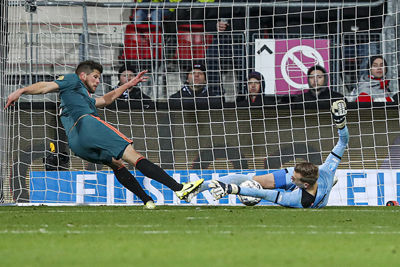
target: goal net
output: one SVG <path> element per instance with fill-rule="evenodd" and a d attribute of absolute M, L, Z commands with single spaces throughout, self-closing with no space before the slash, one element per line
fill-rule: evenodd
<path fill-rule="evenodd" d="M 1 55 L 1 105 L 5 105 L 9 94 L 19 88 L 41 81 L 54 81 L 59 76 L 74 72 L 78 63 L 85 60 L 95 60 L 104 66 L 101 83 L 94 95 L 100 96 L 114 89 L 129 69 L 136 73 L 147 68 L 149 80 L 121 96 L 114 104 L 98 110 L 100 117 L 133 140 L 134 148 L 150 160 L 165 169 L 172 177 L 181 182 L 203 178 L 214 179 L 229 173 L 261 174 L 306 161 L 321 165 L 337 142 L 337 132 L 332 123 L 330 105 L 332 99 L 345 99 L 348 103 L 348 123 L 350 142 L 337 171 L 339 181 L 332 192 L 328 205 L 383 205 L 390 200 L 400 200 L 400 132 L 398 102 L 398 2 L 389 0 L 216 1 L 210 0 L 188 1 L 1 1 L 0 47 Z M 15 106 L 1 112 L 1 175 L 0 180 L 1 203 L 90 204 L 141 204 L 139 199 L 120 185 L 109 167 L 85 161 L 75 156 L 68 147 L 67 138 L 59 117 L 59 98 L 57 92 L 45 95 L 23 95 Z M 182 204 L 170 190 L 145 177 L 131 165 L 126 165 L 158 204 Z M 236 198 L 225 198 L 219 201 L 213 200 L 209 192 L 203 192 L 191 204 L 240 204 Z M 311 77 L 324 80 L 315 90 Z M 310 76 L 309 69 L 317 65 L 321 67 Z M 255 86 L 259 81 L 261 92 Z"/>

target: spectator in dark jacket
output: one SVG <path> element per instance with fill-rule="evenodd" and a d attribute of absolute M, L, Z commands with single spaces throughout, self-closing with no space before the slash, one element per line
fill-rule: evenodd
<path fill-rule="evenodd" d="M 321 103 L 328 103 L 330 108 L 331 102 L 338 100 L 343 100 L 344 96 L 338 92 L 331 90 L 328 85 L 329 76 L 325 68 L 319 65 L 315 65 L 308 69 L 307 75 L 309 88 L 307 92 L 306 92 L 293 98 L 293 102 L 316 103 L 316 102 Z"/>
<path fill-rule="evenodd" d="M 245 86 L 244 95 L 239 95 L 236 101 L 238 106 L 261 106 L 271 104 L 276 104 L 275 97 L 268 97 L 264 94 L 265 86 L 265 82 L 263 77 L 261 73 L 254 71 L 249 74 L 247 81 L 247 86 Z"/>
<path fill-rule="evenodd" d="M 187 78 L 184 85 L 181 90 L 170 96 L 170 98 L 188 98 L 203 97 L 207 97 L 211 95 L 208 90 L 206 75 L 206 69 L 203 63 L 194 62 L 193 66 L 189 67 L 188 71 Z"/>
<path fill-rule="evenodd" d="M 209 90 L 207 83 L 207 77 L 205 65 L 201 62 L 194 62 L 192 66 L 189 67 L 187 77 L 184 85 L 181 90 L 170 96 L 170 104 L 174 105 L 181 104 L 186 107 L 195 108 L 195 104 L 198 104 L 203 107 L 208 107 L 209 104 L 214 106 L 217 104 L 222 105 L 223 98 L 216 96 L 213 92 Z"/>

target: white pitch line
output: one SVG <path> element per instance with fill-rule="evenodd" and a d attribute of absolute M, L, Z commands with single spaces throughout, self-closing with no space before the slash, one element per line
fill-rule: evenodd
<path fill-rule="evenodd" d="M 400 231 L 368 231 L 370 230 L 362 231 L 335 231 L 317 230 L 307 231 L 301 230 L 297 231 L 292 229 L 290 230 L 283 230 L 278 231 L 274 230 L 259 230 L 255 232 L 260 234 L 277 235 L 345 235 L 400 235 Z M 53 231 L 42 228 L 38 228 L 40 229 L 24 230 L 17 229 L 13 230 L 0 230 L 0 235 L 5 235 L 12 234 L 10 235 L 41 234 L 51 235 L 68 234 L 76 235 L 95 234 L 105 234 L 106 231 L 97 230 L 93 231 L 83 230 L 69 230 Z M 125 230 L 117 232 L 120 234 L 150 234 L 154 235 L 181 234 L 179 235 L 185 234 L 189 235 L 198 234 L 202 234 L 203 232 L 199 230 L 141 230 L 133 229 L 130 231 Z M 235 231 L 229 230 L 222 230 L 216 229 L 208 233 L 215 234 L 219 234 L 223 235 L 230 234 L 234 234 L 240 232 L 240 230 Z"/>
<path fill-rule="evenodd" d="M 208 215 L 207 217 L 186 217 L 187 220 L 208 220 L 209 219 Z"/>

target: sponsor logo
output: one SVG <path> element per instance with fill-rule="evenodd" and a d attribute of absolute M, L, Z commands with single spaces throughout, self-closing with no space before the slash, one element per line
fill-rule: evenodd
<path fill-rule="evenodd" d="M 44 172 L 32 171 L 30 175 L 30 203 L 74 203 L 79 204 L 83 203 L 114 204 L 143 204 L 138 198 L 120 184 L 112 172 L 64 171 L 50 171 Z M 384 206 L 387 201 L 400 201 L 400 170 L 350 170 L 340 169 L 335 171 L 338 181 L 329 194 L 328 206 L 352 206 L 357 205 Z M 235 173 L 258 175 L 266 174 L 266 170 L 190 170 L 174 171 L 170 170 L 166 172 L 179 182 L 195 181 L 201 178 L 206 180 L 217 179 L 222 176 Z M 155 181 L 143 176 L 139 171 L 132 172 L 142 186 L 154 199 L 157 204 L 187 204 L 180 200 L 172 190 Z M 230 195 L 217 201 L 212 196 L 208 189 L 194 197 L 191 204 L 219 204 L 242 205 L 235 195 Z M 273 203 L 263 200 L 257 205 L 274 205 Z"/>

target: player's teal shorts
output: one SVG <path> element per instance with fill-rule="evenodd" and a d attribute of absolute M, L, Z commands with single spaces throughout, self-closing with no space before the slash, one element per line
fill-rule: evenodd
<path fill-rule="evenodd" d="M 107 164 L 112 162 L 112 158 L 119 159 L 121 158 L 127 146 L 133 142 L 133 141 L 129 139 L 123 134 L 115 128 L 99 118 L 93 115 L 87 115 L 79 119 L 79 120 L 74 127 L 73 126 L 68 134 L 67 132 L 68 138 L 69 146 L 76 155 L 85 160 L 95 163 Z"/>

